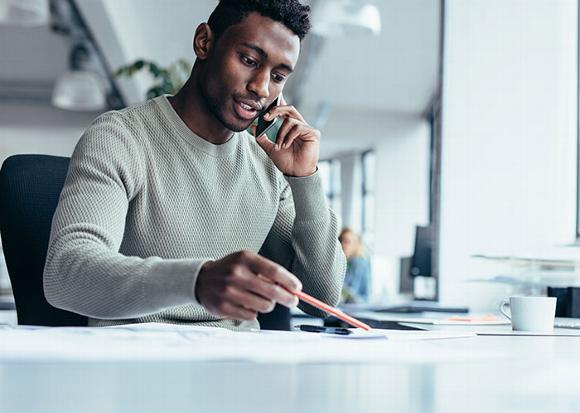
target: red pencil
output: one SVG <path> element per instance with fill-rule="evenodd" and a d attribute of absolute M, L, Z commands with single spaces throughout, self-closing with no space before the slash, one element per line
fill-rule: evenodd
<path fill-rule="evenodd" d="M 292 294 L 297 296 L 301 300 L 315 307 L 333 315 L 345 322 L 353 326 L 369 331 L 371 327 L 364 323 L 335 308 L 330 306 L 323 302 L 303 292 L 288 290 Z"/>

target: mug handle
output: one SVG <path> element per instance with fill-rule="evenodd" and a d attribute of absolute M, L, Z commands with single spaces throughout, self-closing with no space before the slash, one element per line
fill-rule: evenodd
<path fill-rule="evenodd" d="M 499 307 L 499 311 L 509 320 L 511 321 L 511 316 L 509 315 L 508 314 L 505 309 L 506 306 L 509 306 L 509 301 L 508 299 L 504 299 L 501 303 Z"/>

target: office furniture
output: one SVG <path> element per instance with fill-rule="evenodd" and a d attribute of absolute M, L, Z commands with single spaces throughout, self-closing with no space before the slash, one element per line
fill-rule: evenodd
<path fill-rule="evenodd" d="M 0 171 L 0 229 L 6 262 L 14 294 L 19 324 L 51 326 L 87 326 L 87 317 L 55 308 L 46 301 L 43 289 L 43 274 L 52 220 L 68 170 L 69 158 L 45 155 L 14 155 L 5 160 Z M 258 319 L 263 329 L 280 330 L 288 330 L 290 326 L 290 312 L 285 306 L 277 305 L 272 313 L 259 315 Z"/>
<path fill-rule="evenodd" d="M 14 295 L 19 324 L 53 326 L 78 326 L 87 325 L 87 318 L 76 314 L 53 307 L 45 299 L 42 279 L 52 219 L 68 169 L 69 158 L 44 155 L 15 155 L 5 160 L 0 171 L 0 230 L 5 257 Z"/>
<path fill-rule="evenodd" d="M 106 412 L 197 412 L 282 413 L 299 411 L 304 413 L 381 412 L 453 413 L 506 412 L 514 413 L 577 412 L 580 407 L 578 380 L 580 376 L 580 337 L 510 337 L 488 337 L 395 343 L 385 346 L 384 351 L 400 351 L 403 347 L 407 356 L 382 363 L 342 362 L 339 357 L 320 364 L 285 363 L 286 354 L 280 354 L 280 363 L 256 363 L 240 361 L 208 362 L 183 362 L 177 361 L 127 362 L 112 360 L 107 363 L 43 361 L 0 362 L 0 410 L 31 413 Z M 458 359 L 448 358 L 449 353 L 461 355 Z M 325 351 L 320 344 L 312 351 Z"/>

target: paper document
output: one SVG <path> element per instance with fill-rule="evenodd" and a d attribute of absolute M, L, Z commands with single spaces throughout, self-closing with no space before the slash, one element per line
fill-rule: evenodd
<path fill-rule="evenodd" d="M 368 331 L 360 329 L 354 329 L 352 334 L 348 335 L 326 334 L 321 335 L 331 338 L 337 338 L 345 340 L 360 339 L 377 339 L 400 340 L 414 341 L 427 340 L 471 337 L 475 336 L 475 333 L 462 331 L 463 332 L 447 331 L 429 331 L 425 330 L 421 331 L 413 330 L 402 330 L 372 329 Z M 311 335 L 315 333 L 307 333 Z"/>
<path fill-rule="evenodd" d="M 88 327 L 52 327 L 0 326 L 0 361 L 32 362 L 61 360 L 90 362 L 113 361 L 244 361 L 269 363 L 380 362 L 408 360 L 421 362 L 445 359 L 469 359 L 473 354 L 464 354 L 438 347 L 431 347 L 429 340 L 448 338 L 472 337 L 473 333 L 374 330 L 370 332 L 358 331 L 348 336 L 342 336 L 304 332 L 264 331 L 233 332 L 222 328 L 182 326 L 152 323 L 102 328 Z M 344 338 L 352 336 L 360 339 Z"/>

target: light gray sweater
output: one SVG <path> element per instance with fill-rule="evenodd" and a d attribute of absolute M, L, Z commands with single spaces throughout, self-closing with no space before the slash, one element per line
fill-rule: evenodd
<path fill-rule="evenodd" d="M 54 306 L 89 316 L 91 326 L 154 321 L 218 326 L 235 329 L 257 327 L 257 323 L 220 319 L 210 314 L 197 302 L 194 294 L 197 275 L 203 263 L 210 259 L 218 259 L 238 250 L 256 251 L 291 270 L 303 283 L 304 291 L 332 305 L 338 303 L 345 270 L 345 259 L 337 239 L 338 232 L 337 219 L 326 203 L 318 173 L 308 177 L 296 178 L 284 176 L 247 132 L 236 133 L 226 144 L 214 145 L 194 134 L 174 111 L 166 97 L 161 97 L 127 109 L 105 113 L 94 121 L 82 136 L 73 153 L 67 177 L 53 221 L 44 277 L 44 289 L 47 300 Z M 312 307 L 302 307 L 312 314 Z"/>

